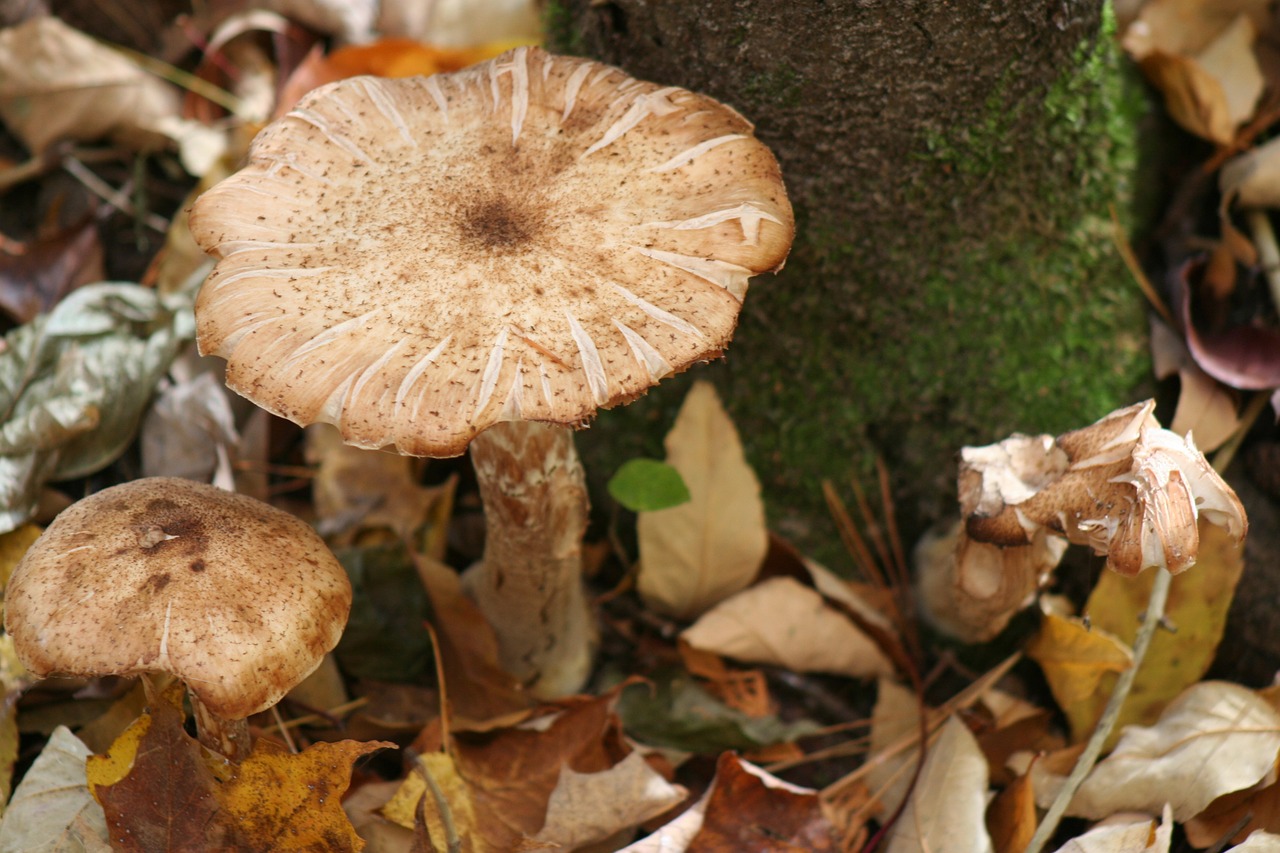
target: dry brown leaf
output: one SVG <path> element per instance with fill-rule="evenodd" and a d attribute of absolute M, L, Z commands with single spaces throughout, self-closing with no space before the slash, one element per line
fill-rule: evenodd
<path fill-rule="evenodd" d="M 1219 176 L 1219 185 L 1224 197 L 1238 202 L 1241 206 L 1271 208 L 1280 207 L 1280 136 L 1229 160 L 1223 167 Z"/>
<path fill-rule="evenodd" d="M 668 462 L 679 471 L 689 489 L 692 500 L 675 508 L 639 514 L 638 525 L 640 565 L 637 583 L 639 593 L 649 607 L 676 618 L 692 618 L 752 583 L 769 548 L 760 484 L 745 458 L 740 439 L 711 384 L 701 380 L 692 386 L 665 441 Z"/>
<path fill-rule="evenodd" d="M 1184 828 L 1191 844 L 1198 848 L 1208 847 L 1224 839 L 1242 844 L 1250 833 L 1259 830 L 1280 833 L 1280 783 L 1273 782 L 1222 796 L 1213 801 L 1203 812 L 1186 822 Z"/>
<path fill-rule="evenodd" d="M 783 782 L 729 753 L 723 753 L 718 760 L 715 782 L 707 801 L 701 829 L 685 849 L 691 853 L 774 853 L 781 850 L 802 850 L 817 853 L 837 850 L 833 828 L 823 814 L 817 792 Z"/>
<path fill-rule="evenodd" d="M 1073 799 L 1068 813 L 1097 820 L 1122 811 L 1158 812 L 1167 801 L 1172 805 L 1175 818 L 1181 823 L 1200 813 L 1217 797 L 1252 786 L 1272 770 L 1280 749 L 1280 714 L 1254 692 L 1229 682 L 1209 681 L 1193 684 L 1168 706 L 1154 727 L 1130 726 L 1124 732 L 1112 753 L 1094 768 Z M 1049 792 L 1037 790 L 1037 797 L 1048 797 Z"/>
<path fill-rule="evenodd" d="M 1019 776 L 996 796 L 987 808 L 986 821 L 995 853 L 1023 853 L 1037 828 L 1037 815 L 1033 787 L 1029 776 Z"/>
<path fill-rule="evenodd" d="M 703 614 L 681 637 L 693 647 L 750 663 L 779 666 L 797 672 L 821 672 L 860 678 L 890 674 L 893 668 L 878 646 L 841 612 L 827 605 L 819 592 L 789 577 L 776 577 L 755 585 L 726 599 Z"/>
<path fill-rule="evenodd" d="M 568 767 L 564 768 L 548 803 L 545 826 L 535 837 L 536 841 L 557 844 L 572 850 L 606 839 L 624 828 L 636 826 L 679 804 L 686 795 L 685 789 L 667 782 L 645 760 L 640 752 L 634 751 L 608 770 L 595 773 L 579 773 Z"/>
<path fill-rule="evenodd" d="M 1125 820 L 1115 823 L 1107 823 L 1094 828 L 1069 842 L 1060 849 L 1059 853 L 1167 853 L 1171 843 L 1173 822 L 1167 805 L 1163 811 L 1163 818 L 1158 822 L 1153 819 Z"/>
<path fill-rule="evenodd" d="M 881 678 L 877 684 L 877 700 L 873 709 L 869 748 L 867 784 L 878 804 L 872 813 L 884 817 L 895 812 L 906 796 L 910 786 L 915 766 L 919 759 L 918 745 L 893 754 L 889 751 L 895 743 L 905 737 L 919 732 L 919 705 L 916 695 L 905 687 L 887 678 Z"/>
<path fill-rule="evenodd" d="M 541 834 L 579 836 L 604 830 L 610 815 L 582 816 L 566 806 L 576 799 L 564 790 L 554 812 L 550 807 L 566 771 L 591 777 L 564 783 L 580 792 L 583 785 L 642 781 L 652 800 L 627 813 L 613 812 L 614 819 L 625 821 L 610 828 L 608 835 L 640 822 L 633 816 L 662 801 L 667 803 L 648 817 L 672 805 L 666 798 L 671 791 L 654 771 L 632 764 L 615 776 L 608 774 L 634 752 L 622 737 L 621 724 L 612 709 L 616 694 L 599 697 L 577 697 L 556 702 L 519 725 L 485 732 L 455 732 L 446 751 L 416 743 L 433 779 L 442 791 L 460 835 L 466 837 L 473 853 L 506 853 L 532 841 Z M 425 793 L 428 798 L 423 807 L 432 839 L 443 840 L 443 822 L 419 767 L 407 777 L 382 814 L 405 828 L 413 828 Z M 570 826 L 552 823 L 553 819 L 571 821 Z"/>
<path fill-rule="evenodd" d="M 953 716 L 942 727 L 941 734 L 930 747 L 924 765 L 903 811 L 890 832 L 887 848 L 888 853 L 913 853 L 927 849 L 933 853 L 983 853 L 994 849 L 985 821 L 988 774 L 987 764 L 973 736 L 960 720 Z"/>
<path fill-rule="evenodd" d="M 1193 133 L 1223 145 L 1231 143 L 1237 127 L 1252 116 L 1266 82 L 1252 48 L 1259 28 L 1266 25 L 1265 17 L 1256 21 L 1247 12 L 1231 13 L 1230 7 L 1237 4 L 1174 2 L 1150 2 L 1122 37 L 1125 48 L 1164 95 L 1170 116 Z"/>
<path fill-rule="evenodd" d="M 39 153 L 61 139 L 93 141 L 109 137 L 122 144 L 142 149 L 162 147 L 172 140 L 186 150 L 199 153 L 198 162 L 191 162 L 195 174 L 202 174 L 221 147 L 221 132 L 179 118 L 179 99 L 175 91 L 119 53 L 50 16 L 39 17 L 0 32 L 0 118 L 31 152 Z"/>
<path fill-rule="evenodd" d="M 1274 853 L 1280 849 L 1280 835 L 1259 830 L 1254 832 L 1242 843 L 1229 849 L 1226 853 Z"/>

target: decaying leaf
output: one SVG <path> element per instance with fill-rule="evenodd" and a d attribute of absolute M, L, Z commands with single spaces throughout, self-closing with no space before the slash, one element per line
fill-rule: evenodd
<path fill-rule="evenodd" d="M 35 17 L 22 24 L 0 31 L 0 118 L 31 152 L 39 153 L 61 139 L 93 141 L 107 137 L 140 150 L 162 147 L 171 141 L 196 149 L 220 148 L 221 132 L 180 117 L 177 92 L 118 52 L 61 22 L 56 16 Z M 216 155 L 205 155 L 190 165 L 198 175 Z"/>
<path fill-rule="evenodd" d="M 837 851 L 833 827 L 823 815 L 817 792 L 786 783 L 728 753 L 724 753 L 718 760 L 714 784 L 705 807 L 701 828 L 685 849 L 691 853 L 768 853 L 781 850 Z"/>
<path fill-rule="evenodd" d="M 770 578 L 733 595 L 706 612 L 680 636 L 694 647 L 750 663 L 781 666 L 796 672 L 823 672 L 861 678 L 892 673 L 892 665 L 875 643 L 842 613 L 825 603 L 820 593 L 790 577 Z"/>
<path fill-rule="evenodd" d="M 1266 82 L 1252 48 L 1260 26 L 1266 26 L 1265 4 L 1255 3 L 1255 10 L 1240 10 L 1241 4 L 1189 3 L 1178 0 L 1156 0 L 1145 4 L 1137 20 L 1131 23 L 1122 39 L 1125 48 L 1164 95 L 1169 115 L 1191 132 L 1222 145 L 1231 143 L 1237 127 L 1251 117 Z M 1257 21 L 1247 13 L 1253 11 Z"/>
<path fill-rule="evenodd" d="M 1225 164 L 1219 174 L 1219 186 L 1226 201 L 1234 201 L 1244 207 L 1265 208 L 1280 208 L 1280 136 L 1235 157 Z"/>
<path fill-rule="evenodd" d="M 881 678 L 877 685 L 877 700 L 873 709 L 868 760 L 867 784 L 877 803 L 873 812 L 883 818 L 893 814 L 902 803 L 910 788 L 920 753 L 917 744 L 904 749 L 897 748 L 901 741 L 919 733 L 919 703 L 915 694 L 904 686 L 888 678 Z"/>
<path fill-rule="evenodd" d="M 1273 853 L 1273 851 L 1280 850 L 1280 835 L 1259 830 L 1254 832 L 1243 842 L 1236 846 L 1229 849 L 1226 853 Z"/>
<path fill-rule="evenodd" d="M 1184 826 L 1189 842 L 1197 848 L 1209 847 L 1223 839 L 1242 844 L 1251 833 L 1258 832 L 1265 834 L 1280 832 L 1280 783 L 1274 782 L 1267 784 L 1265 778 L 1263 783 L 1248 789 L 1226 794 L 1214 800 L 1203 812 L 1186 822 Z"/>
<path fill-rule="evenodd" d="M 1110 755 L 1097 765 L 1084 782 L 1069 806 L 1069 813 L 1097 820 L 1121 811 L 1159 812 L 1166 802 L 1171 804 L 1176 819 L 1182 823 L 1200 813 L 1217 797 L 1252 786 L 1272 770 L 1280 749 L 1280 714 L 1254 692 L 1229 682 L 1205 681 L 1191 686 L 1169 705 L 1153 727 L 1129 726 Z M 1044 803 L 1050 792 L 1037 790 L 1037 797 Z"/>
<path fill-rule="evenodd" d="M 665 783 L 648 765 L 634 759 L 618 770 L 634 751 L 621 737 L 621 726 L 612 709 L 616 695 L 563 699 L 521 724 L 484 733 L 460 732 L 451 736 L 447 752 L 437 748 L 422 751 L 422 763 L 406 779 L 382 813 L 405 828 L 414 828 L 420 807 L 426 816 L 432 839 L 444 839 L 440 807 L 424 779 L 427 771 L 444 798 L 459 835 L 467 838 L 473 853 L 512 851 L 536 838 L 575 839 L 575 843 L 598 841 L 665 811 L 683 798 L 683 790 Z M 636 798 L 627 803 L 615 803 L 612 815 L 588 814 L 581 807 L 586 790 L 593 784 L 630 790 Z"/>
<path fill-rule="evenodd" d="M 1115 823 L 1107 822 L 1086 832 L 1082 835 L 1069 841 L 1060 849 L 1059 853 L 1166 853 L 1170 849 L 1173 827 L 1173 821 L 1169 807 L 1165 805 L 1161 820 L 1149 819 L 1125 820 Z"/>
<path fill-rule="evenodd" d="M 1034 834 L 1037 824 L 1037 815 L 1033 789 L 1030 776 L 1019 776 L 996 795 L 986 810 L 986 821 L 996 853 L 1020 853 L 1026 849 Z"/>
<path fill-rule="evenodd" d="M 14 529 L 34 512 L 40 487 L 49 479 L 85 476 L 114 460 L 134 437 L 143 409 L 185 335 L 193 331 L 181 320 L 179 307 L 166 304 L 153 291 L 132 284 L 108 283 L 85 286 L 68 296 L 52 312 L 7 334 L 0 355 L 0 407 L 9 414 L 0 431 L 0 531 Z"/>
<path fill-rule="evenodd" d="M 741 442 L 710 383 L 701 380 L 693 385 L 666 440 L 667 461 L 681 473 L 692 499 L 686 504 L 660 511 L 641 513 L 638 520 L 640 563 L 637 589 L 648 606 L 677 618 L 691 618 L 747 586 L 756 575 L 769 547 L 760 486 L 743 453 Z"/>
<path fill-rule="evenodd" d="M 549 800 L 544 828 L 534 837 L 535 841 L 559 845 L 567 849 L 576 849 L 610 837 L 623 828 L 636 826 L 679 803 L 685 797 L 684 789 L 665 780 L 649 766 L 640 752 L 634 751 L 608 770 L 596 773 L 578 773 L 568 766 L 563 769 Z"/>
<path fill-rule="evenodd" d="M 914 853 L 923 849 L 935 853 L 980 853 L 994 850 L 985 823 L 988 771 L 987 764 L 972 734 L 957 718 L 951 716 L 942 727 L 941 734 L 930 747 L 923 767 L 904 809 L 890 832 L 887 849 L 891 853 Z"/>
<path fill-rule="evenodd" d="M 40 313 L 49 311 L 65 295 L 79 286 L 102 280 L 102 248 L 98 234 L 98 224 L 94 217 L 87 216 L 54 234 L 39 235 L 24 245 L 14 246 L 11 240 L 0 251 L 0 308 L 18 323 L 29 323 Z"/>
<path fill-rule="evenodd" d="M 163 388 L 146 414 L 141 435 L 143 476 L 172 476 L 210 482 L 233 491 L 234 483 L 230 462 L 238 437 L 227 389 L 213 373 L 205 372 L 184 381 L 178 381 Z"/>
<path fill-rule="evenodd" d="M 0 852 L 5 853 L 58 853 L 74 851 L 89 853 L 105 853 L 109 850 L 107 826 L 102 807 L 94 800 L 87 785 L 85 763 L 90 751 L 66 727 L 58 727 L 17 788 L 0 824 Z"/>
<path fill-rule="evenodd" d="M 91 756 L 86 764 L 90 787 L 104 808 L 115 851 L 166 851 L 323 849 L 333 851 L 357 851 L 363 846 L 342 809 L 340 800 L 349 783 L 352 762 L 362 755 L 393 744 L 346 742 L 316 744 L 294 756 L 272 742 L 259 739 L 249 757 L 236 767 L 208 753 L 183 730 L 183 715 L 174 701 L 181 701 L 181 687 L 164 695 L 118 739 L 106 756 Z"/>

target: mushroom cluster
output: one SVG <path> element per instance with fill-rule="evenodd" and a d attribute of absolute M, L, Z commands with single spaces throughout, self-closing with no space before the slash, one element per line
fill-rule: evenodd
<path fill-rule="evenodd" d="M 569 429 L 588 424 L 598 409 L 626 403 L 669 375 L 720 355 L 732 336 L 750 276 L 782 267 L 795 227 L 776 161 L 740 114 L 708 97 L 631 78 L 617 68 L 522 47 L 461 72 L 408 79 L 353 78 L 316 89 L 254 140 L 246 167 L 198 198 L 189 218 L 193 237 L 219 261 L 199 294 L 196 308 L 200 351 L 226 358 L 228 387 L 298 424 L 332 423 L 349 444 L 435 458 L 458 455 L 471 446 L 488 518 L 487 552 L 468 585 L 497 631 L 505 665 L 541 694 L 567 693 L 585 678 L 590 655 L 578 555 L 587 499 Z"/>
<path fill-rule="evenodd" d="M 90 677 L 165 672 L 182 680 L 188 686 L 202 742 L 232 760 L 241 760 L 251 748 L 246 718 L 270 707 L 314 670 L 339 640 L 350 609 L 352 592 L 346 573 L 316 533 L 305 522 L 260 501 L 189 480 L 174 478 L 144 478 L 100 491 L 77 502 L 57 516 L 15 568 L 5 593 L 5 628 L 23 665 L 37 676 L 60 675 Z"/>

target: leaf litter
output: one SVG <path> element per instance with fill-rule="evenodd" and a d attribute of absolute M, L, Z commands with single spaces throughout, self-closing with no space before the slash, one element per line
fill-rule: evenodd
<path fill-rule="evenodd" d="M 327 50 L 319 35 L 372 36 L 375 23 L 357 5 L 336 16 L 323 3 L 297 2 L 281 13 L 239 9 L 217 25 L 198 16 L 172 25 L 210 45 L 205 58 L 135 56 L 49 16 L 0 30 L 0 117 L 20 145 L 13 187 L 68 168 L 102 197 L 94 217 L 4 240 L 0 257 L 0 307 L 9 315 L 0 363 L 0 519 L 18 556 L 61 505 L 106 483 L 158 472 L 252 488 L 315 524 L 344 558 L 358 593 L 347 638 L 311 685 L 251 722 L 257 746 L 239 767 L 214 759 L 187 732 L 180 693 L 144 695 L 112 682 L 31 684 L 7 645 L 0 645 L 0 764 L 6 779 L 0 850 L 313 849 L 610 850 L 1022 850 L 1097 724 L 1116 679 L 1131 668 L 1156 562 L 1177 563 L 1164 619 L 1116 716 L 1116 732 L 1067 809 L 1103 823 L 1058 834 L 1064 850 L 1170 850 L 1177 827 L 1192 845 L 1275 850 L 1279 721 L 1269 695 L 1222 681 L 1205 681 L 1245 564 L 1244 551 L 1197 449 L 1231 448 L 1261 408 L 1241 393 L 1280 386 L 1272 297 L 1280 288 L 1257 263 L 1275 249 L 1264 211 L 1276 206 L 1280 151 L 1262 137 L 1274 113 L 1274 25 L 1261 4 L 1164 0 L 1119 4 L 1120 39 L 1181 126 L 1215 144 L 1222 233 L 1202 254 L 1177 246 L 1168 325 L 1152 335 L 1158 377 L 1177 381 L 1176 445 L 1159 438 L 1150 453 L 1175 453 L 1179 461 L 1115 469 L 1126 486 L 1147 475 L 1200 489 L 1181 509 L 1194 567 L 1166 544 L 1124 542 L 1126 515 L 1075 528 L 1035 505 L 1019 517 L 1027 543 L 995 543 L 967 505 L 967 523 L 919 552 L 915 588 L 884 489 L 878 518 L 856 482 L 853 514 L 830 483 L 827 495 L 859 579 L 850 582 L 795 554 L 768 529 L 760 481 L 711 385 L 696 382 L 668 435 L 665 462 L 634 460 L 611 494 L 638 522 L 615 510 L 610 534 L 587 551 L 603 627 L 592 694 L 538 702 L 500 668 L 493 631 L 463 591 L 456 572 L 475 556 L 475 494 L 462 467 L 345 447 L 328 435 L 249 415 L 192 351 L 191 295 L 206 271 L 179 215 L 142 281 L 104 282 L 98 224 L 108 215 L 164 226 L 133 178 L 104 181 L 66 158 L 99 148 L 109 158 L 155 163 L 180 183 L 178 197 L 216 180 L 265 120 L 323 81 L 358 74 L 431 74 L 497 55 L 529 27 L 532 3 L 495 0 L 493 13 L 434 3 L 434 23 L 401 19 L 366 45 Z M 1074 606 L 1047 596 L 1068 540 L 1140 556 L 1136 580 L 1107 571 Z M 1015 640 L 1032 661 L 976 672 L 918 628 L 914 599 L 921 598 L 934 630 L 972 642 Z M 1002 479 L 1001 504 L 1023 486 Z"/>

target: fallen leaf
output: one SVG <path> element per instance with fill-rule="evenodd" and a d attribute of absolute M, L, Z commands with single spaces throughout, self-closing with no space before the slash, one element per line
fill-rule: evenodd
<path fill-rule="evenodd" d="M 1280 783 L 1273 782 L 1224 795 L 1216 799 L 1202 812 L 1185 823 L 1184 829 L 1191 844 L 1198 848 L 1209 847 L 1224 839 L 1241 843 L 1252 831 L 1280 832 Z"/>
<path fill-rule="evenodd" d="M 1244 567 L 1243 546 L 1217 526 L 1199 520 L 1200 545 L 1196 568 L 1173 577 L 1164 615 L 1176 631 L 1157 630 L 1117 721 L 1115 738 L 1124 726 L 1133 723 L 1148 724 L 1155 720 L 1167 703 L 1207 672 L 1225 629 L 1228 611 Z M 1103 572 L 1085 607 L 1095 631 L 1106 631 L 1128 645 L 1132 643 L 1148 601 L 1154 575 L 1151 571 L 1133 578 L 1123 578 L 1111 572 Z M 1115 676 L 1105 676 L 1094 694 L 1079 701 L 1073 714 L 1073 732 L 1082 732 L 1093 725 L 1084 721 L 1097 719 L 1110 696 Z"/>
<path fill-rule="evenodd" d="M 1030 776 L 1019 776 L 1001 791 L 991 802 L 986 811 L 986 822 L 995 853 L 1021 853 L 1026 850 L 1037 827 L 1037 814 L 1033 787 Z"/>
<path fill-rule="evenodd" d="M 77 287 L 102 279 L 102 248 L 98 235 L 98 224 L 94 217 L 86 216 L 81 221 L 54 234 L 32 240 L 15 253 L 7 247 L 0 250 L 0 308 L 18 323 L 28 323 L 41 313 L 47 313 L 62 298 Z"/>
<path fill-rule="evenodd" d="M 178 94 L 169 85 L 148 73 L 119 52 L 66 25 L 56 17 L 46 15 L 0 31 L 0 118 L 34 155 L 60 140 L 96 141 L 106 137 L 138 150 L 161 147 L 168 141 L 204 140 L 220 136 L 220 132 L 180 118 Z"/>
<path fill-rule="evenodd" d="M 643 838 L 621 849 L 618 853 L 685 853 L 691 841 L 701 829 L 707 803 L 711 793 L 710 788 L 704 796 L 674 819 Z"/>
<path fill-rule="evenodd" d="M 877 699 L 872 712 L 868 758 L 867 786 L 878 803 L 872 813 L 884 818 L 894 813 L 908 794 L 919 757 L 918 744 L 903 750 L 892 751 L 896 744 L 905 737 L 920 734 L 919 701 L 914 693 L 890 678 L 881 678 L 877 684 Z"/>
<path fill-rule="evenodd" d="M 433 663 L 431 640 L 424 624 L 430 612 L 427 597 L 420 584 L 412 557 L 399 540 L 387 544 L 334 549 L 334 553 L 347 572 L 352 584 L 353 598 L 348 622 L 334 653 L 345 672 L 352 676 L 397 682 L 413 681 L 432 669 Z"/>
<path fill-rule="evenodd" d="M 163 388 L 147 412 L 141 432 L 142 476 L 182 477 L 203 482 L 215 482 L 221 468 L 224 481 L 230 478 L 230 459 L 239 441 L 228 392 L 217 375 L 206 371 L 190 379 L 170 384 Z M 230 490 L 234 483 L 219 483 Z"/>
<path fill-rule="evenodd" d="M 651 768 L 639 751 L 633 751 L 617 764 L 607 770 L 595 773 L 579 773 L 568 767 L 563 769 L 547 805 L 546 823 L 533 839 L 573 850 L 607 839 L 623 828 L 637 826 L 679 804 L 685 797 L 686 789 L 668 782 Z"/>
<path fill-rule="evenodd" d="M 875 643 L 841 612 L 826 604 L 819 592 L 789 577 L 775 577 L 750 587 L 727 598 L 704 613 L 680 637 L 694 647 L 750 663 L 778 666 L 797 672 L 819 672 L 862 678 L 890 674 L 894 668 Z"/>
<path fill-rule="evenodd" d="M 987 764 L 973 736 L 960 720 L 953 716 L 942 727 L 940 735 L 929 749 L 922 769 L 905 807 L 890 832 L 886 849 L 889 853 L 912 853 L 923 850 L 939 853 L 980 853 L 994 849 L 985 824 L 988 772 Z"/>
<path fill-rule="evenodd" d="M 516 680 L 499 665 L 497 640 L 492 628 L 474 602 L 463 593 L 460 576 L 448 566 L 425 554 L 413 554 L 418 575 L 430 601 L 432 622 L 439 645 L 439 653 L 444 671 L 441 678 L 446 688 L 455 728 L 471 727 L 527 708 L 533 703 L 528 694 L 519 689 Z"/>
<path fill-rule="evenodd" d="M 620 505 L 634 512 L 661 510 L 678 506 L 690 500 L 690 494 L 678 471 L 667 463 L 652 459 L 636 458 L 624 462 L 606 484 L 608 492 Z"/>
<path fill-rule="evenodd" d="M 668 462 L 680 473 L 692 497 L 688 503 L 669 509 L 638 514 L 639 560 L 638 591 L 648 607 L 678 618 L 693 617 L 749 585 L 758 572 L 769 546 L 759 482 L 746 460 L 739 437 L 711 384 L 701 380 L 692 386 L 665 441 Z"/>
<path fill-rule="evenodd" d="M 131 442 L 155 384 L 167 368 L 187 331 L 180 317 L 182 306 L 163 302 L 153 291 L 132 284 L 102 283 L 80 288 L 60 302 L 54 311 L 8 333 L 0 353 L 0 406 L 9 414 L 0 430 L 0 531 L 11 530 L 30 517 L 36 507 L 41 486 L 51 478 L 75 478 L 95 472 L 118 457 Z"/>
<path fill-rule="evenodd" d="M 75 850 L 84 853 L 105 853 L 109 850 L 107 826 L 102 807 L 94 800 L 87 785 L 85 761 L 92 754 L 67 728 L 58 727 L 16 789 L 0 823 L 0 853 L 70 853 Z"/>
<path fill-rule="evenodd" d="M 683 672 L 665 671 L 653 674 L 650 683 L 637 684 L 624 690 L 618 704 L 618 712 L 625 722 L 627 732 L 646 744 L 697 753 L 714 754 L 728 750 L 748 751 L 795 739 L 816 732 L 819 726 L 807 720 L 784 722 L 775 715 L 764 717 L 749 716 L 720 701 Z"/>
<path fill-rule="evenodd" d="M 1152 317 L 1150 338 L 1154 373 L 1157 379 L 1165 379 L 1175 374 L 1179 376 L 1180 387 L 1178 401 L 1170 428 L 1173 432 L 1183 435 L 1193 433 L 1197 445 L 1202 451 L 1209 452 L 1220 446 L 1237 431 L 1240 421 L 1232 394 L 1196 364 L 1181 337 L 1161 321 Z"/>
<path fill-rule="evenodd" d="M 1045 611 L 1039 630 L 1026 646 L 1026 654 L 1041 666 L 1058 706 L 1067 717 L 1074 741 L 1087 738 L 1094 728 L 1100 710 L 1097 699 L 1105 675 L 1119 673 L 1132 666 L 1132 653 L 1123 642 L 1098 626 L 1088 626 L 1080 619 L 1062 617 Z M 1108 697 L 1110 692 L 1103 690 L 1100 695 Z"/>
<path fill-rule="evenodd" d="M 1204 9 L 1206 16 L 1184 21 L 1153 21 L 1147 10 L 1129 28 L 1122 40 L 1126 49 L 1157 88 L 1164 94 L 1166 107 L 1171 117 L 1185 128 L 1204 138 L 1225 145 L 1234 139 L 1236 128 L 1251 116 L 1266 84 L 1253 49 L 1258 27 L 1247 14 L 1234 15 L 1222 23 L 1221 12 L 1213 9 L 1213 4 L 1183 5 L 1185 11 Z M 1170 3 L 1151 3 L 1151 8 L 1170 7 Z M 1195 41 L 1187 34 L 1196 31 Z"/>
<path fill-rule="evenodd" d="M 732 754 L 723 753 L 718 760 L 715 781 L 706 804 L 701 827 L 685 849 L 690 853 L 770 853 L 781 850 L 837 851 L 833 827 L 823 814 L 817 792 L 788 784 L 742 761 Z"/>
<path fill-rule="evenodd" d="M 248 758 L 236 766 L 209 754 L 183 729 L 183 715 L 177 704 L 182 696 L 180 685 L 156 698 L 150 710 L 123 733 L 106 756 L 91 756 L 86 763 L 89 784 L 95 798 L 103 805 L 116 853 L 123 851 L 289 850 L 356 851 L 363 846 L 342 809 L 341 798 L 349 784 L 352 762 L 361 756 L 394 744 L 346 741 L 314 744 L 299 754 L 291 754 L 273 742 L 259 738 Z"/>
<path fill-rule="evenodd" d="M 450 738 L 447 751 L 435 749 L 421 751 L 421 765 L 409 775 L 382 812 L 387 818 L 406 828 L 414 828 L 421 803 L 431 837 L 439 845 L 444 837 L 440 808 L 423 777 L 426 770 L 441 793 L 459 835 L 467 839 L 472 853 L 506 853 L 541 837 L 602 838 L 639 823 L 636 814 L 656 815 L 680 800 L 674 789 L 646 765 L 632 763 L 621 771 L 613 770 L 635 752 L 623 740 L 620 722 L 612 710 L 615 694 L 598 697 L 575 697 L 554 703 L 519 725 L 483 732 L 457 732 Z M 613 818 L 605 815 L 584 816 L 571 806 L 582 803 L 583 788 L 592 785 L 638 785 L 648 799 L 612 810 Z M 589 777 L 568 779 L 566 772 Z"/>
<path fill-rule="evenodd" d="M 1165 853 L 1169 851 L 1172 837 L 1173 823 L 1169 808 L 1165 806 L 1160 821 L 1148 819 L 1098 826 L 1069 841 L 1060 849 L 1058 853 Z"/>
<path fill-rule="evenodd" d="M 1260 208 L 1271 208 L 1280 207 L 1280 136 L 1268 141 L 1237 156 L 1225 163 L 1219 174 L 1219 187 L 1224 197 L 1245 207 Z"/>
<path fill-rule="evenodd" d="M 1226 853 L 1273 853 L 1280 848 L 1280 835 L 1259 830 L 1254 832 L 1242 843 L 1229 849 Z"/>
<path fill-rule="evenodd" d="M 1192 685 L 1167 707 L 1154 727 L 1128 726 L 1113 751 L 1088 775 L 1069 806 L 1069 814 L 1097 819 L 1122 811 L 1158 812 L 1166 802 L 1172 804 L 1174 817 L 1183 823 L 1201 812 L 1217 797 L 1252 786 L 1272 770 L 1280 749 L 1280 714 L 1254 692 L 1229 682 L 1206 681 Z"/>
<path fill-rule="evenodd" d="M 1252 322 L 1232 322 L 1226 304 L 1210 304 L 1212 308 L 1227 318 L 1211 325 L 1205 324 L 1199 315 L 1208 311 L 1197 311 L 1198 304 L 1193 298 L 1195 279 L 1203 267 L 1203 263 L 1193 260 L 1184 264 L 1177 277 L 1173 305 L 1185 333 L 1187 346 L 1197 364 L 1209 375 L 1230 387 L 1248 390 L 1270 390 L 1280 387 L 1280 333 L 1273 328 Z"/>

